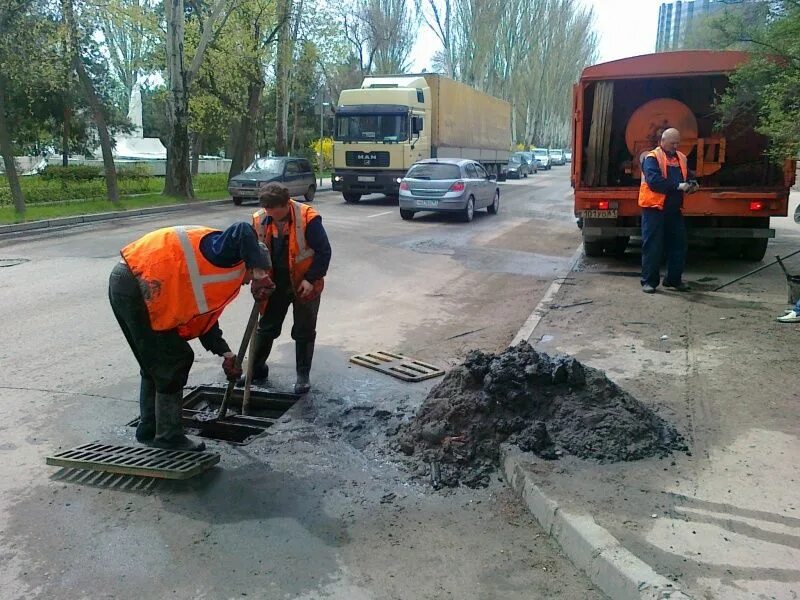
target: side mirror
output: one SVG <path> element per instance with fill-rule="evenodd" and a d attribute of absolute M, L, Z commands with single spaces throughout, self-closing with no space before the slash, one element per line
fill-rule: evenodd
<path fill-rule="evenodd" d="M 497 181 L 497 176 L 493 174 L 489 174 L 488 176 L 487 174 L 487 180 L 490 181 Z"/>
<path fill-rule="evenodd" d="M 423 129 L 424 121 L 423 117 L 415 116 L 412 119 L 412 134 L 419 135 Z"/>

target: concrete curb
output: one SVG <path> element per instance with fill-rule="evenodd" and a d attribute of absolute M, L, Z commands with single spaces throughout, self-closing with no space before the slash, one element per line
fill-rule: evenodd
<path fill-rule="evenodd" d="M 516 493 L 520 495 L 526 506 L 548 535 L 554 538 L 566 555 L 575 566 L 585 572 L 592 582 L 613 600 L 693 600 L 689 596 L 674 587 L 672 583 L 634 555 L 604 528 L 597 524 L 591 516 L 574 514 L 565 511 L 536 484 L 531 474 L 524 469 L 518 453 L 504 448 L 503 467 L 507 482 Z"/>
<path fill-rule="evenodd" d="M 0 225 L 0 237 L 13 234 L 40 232 L 51 229 L 72 227 L 80 225 L 118 219 L 154 215 L 165 213 L 177 212 L 202 207 L 231 204 L 230 198 L 219 200 L 201 201 L 125 211 L 117 211 L 51 219 L 6 225 Z M 331 191 L 331 187 L 319 188 L 319 192 Z"/>

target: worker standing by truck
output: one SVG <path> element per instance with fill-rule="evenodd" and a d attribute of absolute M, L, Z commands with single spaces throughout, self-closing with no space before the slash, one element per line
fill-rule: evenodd
<path fill-rule="evenodd" d="M 235 356 L 222 336 L 218 321 L 223 310 L 238 294 L 242 285 L 252 279 L 251 291 L 256 301 L 265 301 L 274 287 L 267 273 L 271 265 L 269 254 L 259 245 L 257 235 L 249 223 L 237 223 L 223 231 L 202 227 L 168 227 L 151 232 L 121 249 L 122 260 L 113 268 L 109 282 L 109 299 L 116 318 L 140 367 L 140 416 L 135 438 L 140 442 L 164 449 L 203 451 L 206 446 L 185 436 L 182 421 L 183 389 L 195 357 L 187 341 L 198 337 L 204 348 L 223 358 L 223 370 L 230 381 L 242 375 Z"/>
<path fill-rule="evenodd" d="M 680 132 L 673 127 L 663 132 L 659 146 L 647 154 L 642 165 L 643 175 L 639 193 L 639 205 L 642 209 L 641 227 L 642 231 L 642 273 L 641 280 L 642 292 L 654 294 L 660 282 L 660 268 L 662 257 L 666 254 L 667 267 L 663 285 L 681 292 L 689 291 L 689 287 L 682 279 L 685 263 L 687 245 L 685 224 L 682 213 L 684 194 L 697 190 L 696 184 L 689 182 L 688 162 L 686 156 L 678 150 L 681 141 Z"/>
<path fill-rule="evenodd" d="M 269 377 L 267 362 L 275 339 L 279 338 L 289 306 L 293 308 L 294 324 L 290 335 L 295 340 L 296 374 L 295 393 L 304 394 L 310 390 L 310 372 L 315 346 L 317 317 L 324 283 L 331 257 L 331 247 L 319 213 L 308 205 L 292 200 L 286 187 L 276 183 L 269 183 L 262 191 L 260 197 L 261 209 L 253 214 L 253 225 L 260 239 L 268 248 L 273 259 L 272 274 L 276 287 L 267 304 L 259 323 L 252 353 L 253 382 L 262 386 Z"/>

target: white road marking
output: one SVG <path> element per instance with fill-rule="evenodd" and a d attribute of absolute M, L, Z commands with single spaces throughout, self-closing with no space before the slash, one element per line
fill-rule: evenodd
<path fill-rule="evenodd" d="M 370 215 L 369 215 L 365 218 L 372 218 L 394 213 L 394 211 L 387 211 L 379 213 Z"/>
<path fill-rule="evenodd" d="M 566 271 L 555 278 L 548 288 L 545 294 L 515 336 L 509 346 L 514 346 L 523 341 L 529 341 L 531 336 L 541 320 L 548 310 L 548 306 L 555 298 L 568 274 L 572 271 L 583 253 L 583 246 L 581 243 L 576 250 L 569 261 L 569 265 Z"/>

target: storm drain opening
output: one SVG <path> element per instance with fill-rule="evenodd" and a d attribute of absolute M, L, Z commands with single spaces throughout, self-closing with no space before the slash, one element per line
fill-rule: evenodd
<path fill-rule="evenodd" d="M 266 432 L 287 411 L 300 399 L 300 395 L 264 390 L 250 390 L 249 415 L 242 415 L 243 390 L 235 389 L 228 404 L 228 413 L 224 418 L 217 420 L 218 411 L 224 396 L 225 388 L 213 386 L 199 386 L 194 388 L 184 397 L 182 421 L 187 434 L 203 438 L 223 441 L 237 445 L 247 445 Z M 128 424 L 135 427 L 138 423 L 138 417 Z"/>

